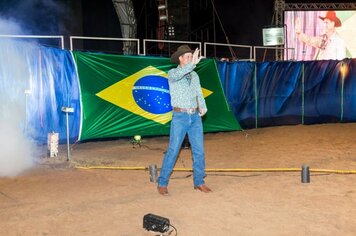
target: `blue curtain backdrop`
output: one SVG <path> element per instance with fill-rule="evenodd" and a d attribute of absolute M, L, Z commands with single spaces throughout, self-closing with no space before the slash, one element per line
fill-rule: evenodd
<path fill-rule="evenodd" d="M 19 128 L 23 130 L 26 135 L 32 139 L 40 143 L 47 143 L 47 139 L 48 133 L 52 132 L 59 133 L 60 142 L 66 142 L 66 119 L 65 114 L 61 110 L 62 107 L 73 107 L 75 112 L 69 115 L 70 141 L 76 141 L 79 133 L 80 119 L 80 96 L 77 76 L 74 63 L 70 51 L 45 47 L 16 40 L 1 39 L 0 42 L 0 90 L 3 102 L 10 108 L 1 112 L 7 112 L 9 116 L 20 116 L 20 121 Z M 16 110 L 12 109 L 16 106 Z"/>
<path fill-rule="evenodd" d="M 28 113 L 32 115 L 29 126 L 33 128 L 31 134 L 35 139 L 42 143 L 46 143 L 48 133 L 53 131 L 59 133 L 60 142 L 63 143 L 66 141 L 66 114 L 62 111 L 62 107 L 69 107 L 74 108 L 74 113 L 68 113 L 70 141 L 74 142 L 77 140 L 79 133 L 81 111 L 80 102 L 80 97 L 78 80 L 73 59 L 70 51 L 52 48 L 40 47 L 37 55 L 34 55 L 32 68 L 36 68 L 33 78 L 34 88 L 39 89 L 33 95 L 32 100 L 29 104 L 28 109 Z"/>
<path fill-rule="evenodd" d="M 356 121 L 356 59 L 347 59 L 340 61 L 331 60 L 327 61 L 289 62 L 266 62 L 262 63 L 248 62 L 218 62 L 218 66 L 220 77 L 228 103 L 233 111 L 236 118 L 243 128 L 253 128 L 280 125 L 293 124 L 310 124 L 344 122 L 352 122 Z"/>

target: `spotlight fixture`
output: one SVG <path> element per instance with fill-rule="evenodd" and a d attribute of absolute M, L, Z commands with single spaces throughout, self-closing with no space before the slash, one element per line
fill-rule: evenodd
<path fill-rule="evenodd" d="M 167 16 L 165 15 L 160 15 L 159 18 L 159 20 L 164 21 L 162 20 L 167 20 Z"/>
<path fill-rule="evenodd" d="M 174 38 L 175 36 L 175 29 L 173 25 L 169 25 L 171 26 L 168 26 L 168 35 L 170 38 Z"/>
<path fill-rule="evenodd" d="M 133 148 L 137 147 L 136 146 L 136 145 L 140 147 L 141 147 L 141 136 L 139 135 L 135 135 L 131 141 L 132 145 L 133 143 Z"/>
<path fill-rule="evenodd" d="M 157 5 L 158 11 L 159 21 L 167 21 L 168 19 L 168 13 L 167 0 L 159 0 L 157 1 Z"/>
<path fill-rule="evenodd" d="M 158 10 L 165 10 L 166 9 L 166 5 L 159 5 L 158 8 Z"/>

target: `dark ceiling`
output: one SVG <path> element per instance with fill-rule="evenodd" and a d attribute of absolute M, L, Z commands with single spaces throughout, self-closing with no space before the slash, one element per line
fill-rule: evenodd
<path fill-rule="evenodd" d="M 234 0 L 168 0 L 169 13 L 176 28 L 176 40 L 206 41 L 211 42 L 257 45 L 262 45 L 262 27 L 272 23 L 274 8 L 274 0 L 250 0 L 246 1 Z M 121 37 L 120 24 L 113 5 L 112 0 L 41 0 L 14 0 L 10 1 L 0 1 L 0 20 L 6 21 L 10 20 L 19 24 L 23 30 L 23 34 L 50 35 L 72 35 L 110 37 Z M 158 20 L 157 0 L 133 0 L 135 13 L 138 25 L 138 38 L 156 38 L 156 31 Z M 3 23 L 0 33 L 7 34 Z M 213 14 L 213 5 L 215 1 L 216 14 Z M 332 2 L 355 2 L 353 1 L 341 0 Z M 285 2 L 304 2 L 291 0 Z M 312 2 L 325 2 L 316 0 Z"/>

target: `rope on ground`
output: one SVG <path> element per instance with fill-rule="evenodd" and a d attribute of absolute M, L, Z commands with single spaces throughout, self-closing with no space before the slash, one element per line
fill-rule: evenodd
<path fill-rule="evenodd" d="M 149 168 L 145 167 L 136 167 L 120 166 L 75 166 L 75 168 L 80 169 L 87 169 L 85 170 L 92 169 L 103 169 L 120 170 L 146 170 Z"/>
<path fill-rule="evenodd" d="M 204 172 L 298 172 L 302 170 L 302 168 L 208 168 L 204 170 L 206 171 Z M 148 167 L 140 166 L 83 166 L 75 165 L 75 168 L 80 169 L 100 169 L 121 170 L 148 170 Z M 344 170 L 322 169 L 317 169 L 311 168 L 309 172 L 323 173 L 346 174 L 356 174 L 356 170 Z M 191 172 L 194 170 L 191 168 L 174 168 L 173 171 Z"/>

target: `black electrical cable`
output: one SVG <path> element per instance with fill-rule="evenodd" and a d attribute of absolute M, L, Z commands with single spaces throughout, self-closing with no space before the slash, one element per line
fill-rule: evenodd
<path fill-rule="evenodd" d="M 141 146 L 146 148 L 150 150 L 157 151 L 164 151 L 164 149 L 160 148 L 152 148 L 147 145 L 142 145 L 141 143 Z"/>
<path fill-rule="evenodd" d="M 178 234 L 178 232 L 176 228 L 171 224 L 169 226 L 173 228 L 171 231 L 166 234 L 157 234 L 154 236 L 160 236 L 167 235 L 167 236 L 171 235 L 172 232 L 175 232 L 175 235 L 173 236 L 177 236 Z"/>
<path fill-rule="evenodd" d="M 178 232 L 176 228 L 171 224 L 169 225 L 174 229 L 176 233 L 175 236 L 179 235 L 178 234 Z M 173 231 L 173 230 L 168 234 L 169 236 Z"/>
<path fill-rule="evenodd" d="M 230 44 L 230 42 L 227 35 L 221 20 L 217 11 L 216 8 L 214 1 L 215 0 L 211 0 L 211 2 L 213 9 L 214 14 L 216 15 L 219 22 L 221 28 L 225 37 L 227 44 Z M 233 50 L 231 46 L 229 46 L 229 48 L 231 55 L 235 61 L 237 59 L 237 55 L 236 54 Z"/>

